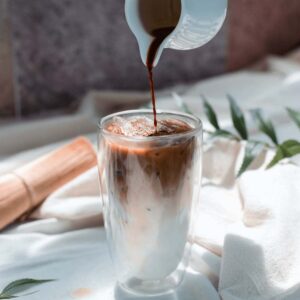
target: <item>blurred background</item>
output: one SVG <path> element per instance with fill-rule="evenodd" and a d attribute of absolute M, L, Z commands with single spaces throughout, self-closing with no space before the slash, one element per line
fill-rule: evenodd
<path fill-rule="evenodd" d="M 85 95 L 91 90 L 104 91 L 148 91 L 148 84 L 146 70 L 140 59 L 136 42 L 126 23 L 124 13 L 124 1 L 120 0 L 0 0 L 0 117 L 2 121 L 6 119 L 25 119 L 69 113 L 76 111 Z M 229 0 L 229 9 L 226 23 L 215 39 L 201 49 L 185 52 L 166 50 L 155 72 L 156 84 L 157 88 L 166 88 L 177 84 L 192 83 L 207 78 L 253 65 L 269 54 L 283 55 L 300 45 L 300 0 Z"/>

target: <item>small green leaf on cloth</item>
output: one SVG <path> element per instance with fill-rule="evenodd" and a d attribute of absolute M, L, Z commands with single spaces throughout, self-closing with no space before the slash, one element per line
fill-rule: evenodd
<path fill-rule="evenodd" d="M 248 141 L 246 145 L 245 153 L 244 156 L 241 167 L 240 168 L 238 172 L 237 177 L 239 177 L 248 169 L 251 164 L 263 150 L 264 146 L 262 143 L 258 142 Z"/>
<path fill-rule="evenodd" d="M 300 112 L 292 109 L 291 108 L 287 108 L 287 111 L 289 115 L 299 128 L 300 128 Z"/>
<path fill-rule="evenodd" d="M 218 121 L 217 116 L 213 108 L 204 96 L 202 96 L 203 102 L 203 106 L 205 114 L 210 123 L 216 130 L 220 130 L 220 127 Z"/>
<path fill-rule="evenodd" d="M 14 281 L 10 283 L 4 288 L 0 294 L 0 299 L 8 299 L 17 298 L 16 294 L 23 292 L 35 286 L 54 281 L 55 280 L 49 279 L 41 280 L 26 278 L 27 279 L 22 279 Z"/>
<path fill-rule="evenodd" d="M 257 123 L 260 130 L 270 138 L 275 145 L 278 145 L 278 139 L 273 125 L 271 121 L 269 120 L 265 120 L 262 115 L 262 113 L 260 109 L 256 109 L 251 111 L 252 115 L 254 119 Z"/>
<path fill-rule="evenodd" d="M 242 139 L 247 140 L 248 138 L 248 133 L 244 116 L 243 112 L 241 110 L 232 96 L 228 95 L 227 95 L 230 105 L 230 109 L 232 121 L 235 128 L 241 137 Z"/>
<path fill-rule="evenodd" d="M 279 145 L 278 145 L 276 153 L 274 157 L 267 167 L 267 169 L 268 169 L 274 166 L 279 163 L 279 162 L 285 158 L 289 158 L 294 156 L 300 154 L 300 142 L 299 142 L 295 140 L 289 140 Z"/>

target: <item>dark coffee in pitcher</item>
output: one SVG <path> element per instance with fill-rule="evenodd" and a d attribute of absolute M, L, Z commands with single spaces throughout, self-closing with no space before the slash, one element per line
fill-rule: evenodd
<path fill-rule="evenodd" d="M 147 65 L 150 87 L 152 102 L 154 118 L 154 125 L 157 129 L 156 106 L 155 91 L 154 87 L 153 74 L 153 67 L 157 52 L 160 46 L 163 42 L 167 36 L 171 34 L 177 25 L 179 21 L 181 13 L 181 0 L 139 0 L 138 10 L 140 15 L 140 19 L 145 30 L 153 39 L 148 49 L 147 60 L 146 65 Z"/>

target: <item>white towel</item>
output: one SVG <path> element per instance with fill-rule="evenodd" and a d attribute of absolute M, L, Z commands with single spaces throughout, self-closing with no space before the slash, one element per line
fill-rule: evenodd
<path fill-rule="evenodd" d="M 290 163 L 283 163 L 266 172 L 263 168 L 272 153 L 265 153 L 251 165 L 251 171 L 246 172 L 237 182 L 234 176 L 240 163 L 244 148 L 243 144 L 221 140 L 206 146 L 204 156 L 204 174 L 203 187 L 200 199 L 200 209 L 197 217 L 195 245 L 192 255 L 190 272 L 184 287 L 172 299 L 200 299 L 215 300 L 219 298 L 217 292 L 225 300 L 300 300 L 300 267 L 300 239 L 299 235 L 300 199 L 300 168 Z M 33 213 L 32 218 L 36 220 L 12 227 L 0 235 L 0 288 L 9 281 L 22 277 L 57 278 L 56 283 L 39 287 L 40 292 L 31 296 L 31 300 L 74 299 L 74 292 L 85 292 L 80 288 L 86 288 L 92 292 L 85 299 L 113 299 L 112 285 L 114 278 L 107 252 L 103 228 L 91 228 L 102 224 L 100 199 L 98 195 L 97 170 L 93 169 L 79 177 L 48 197 L 44 204 Z M 276 99 L 277 107 L 276 116 L 284 113 L 281 107 L 283 98 L 285 105 L 298 94 L 299 85 L 294 84 L 291 89 L 284 86 Z M 7 162 L 0 163 L 0 173 L 7 171 L 47 150 L 44 149 L 26 153 L 26 157 L 21 154 Z M 294 125 L 287 125 L 286 116 L 280 130 L 280 137 L 290 134 L 295 135 L 298 130 Z M 227 105 L 222 102 L 220 106 L 228 110 Z M 221 122 L 228 124 L 228 116 Z M 248 77 L 244 86 L 250 86 Z M 217 99 L 212 99 L 213 104 L 217 106 Z M 269 105 L 271 97 L 264 105 Z M 293 161 L 300 161 L 296 156 Z"/>
<path fill-rule="evenodd" d="M 195 243 L 201 247 L 194 247 L 191 264 L 192 268 L 205 274 L 215 286 L 219 285 L 219 292 L 224 300 L 260 300 L 287 299 L 298 300 L 300 289 L 300 176 L 300 170 L 299 166 L 286 162 L 266 171 L 264 167 L 272 154 L 264 155 L 264 159 L 258 158 L 252 165 L 252 170 L 247 172 L 237 181 L 231 181 L 227 178 L 235 178 L 230 173 L 237 168 L 244 150 L 244 145 L 224 140 L 219 140 L 206 148 L 204 155 L 204 184 L 201 196 L 199 214 L 197 218 Z M 42 219 L 19 226 L 10 232 L 16 234 L 33 232 L 55 234 L 101 225 L 101 207 L 98 188 L 97 170 L 94 168 L 66 185 L 48 197 L 44 204 L 33 213 L 32 217 Z M 226 148 L 226 157 L 218 155 Z M 220 273 L 220 260 L 217 256 L 222 256 L 222 264 Z M 210 168 L 218 168 L 216 172 L 210 172 Z M 214 162 L 214 166 L 206 162 Z"/>
<path fill-rule="evenodd" d="M 270 161 L 273 152 L 265 153 L 258 158 L 252 164 L 251 169 L 232 185 L 230 181 L 224 179 L 231 178 L 232 174 L 228 173 L 228 165 L 232 171 L 239 166 L 244 146 L 240 147 L 240 152 L 237 156 L 237 146 L 235 142 L 219 141 L 209 147 L 203 159 L 209 158 L 203 167 L 210 169 L 209 164 L 218 162 L 218 172 L 203 172 L 212 176 L 205 179 L 197 225 L 196 242 L 223 257 L 219 285 L 219 292 L 223 300 L 247 300 L 300 299 L 300 167 L 287 161 L 265 171 L 266 162 Z M 220 155 L 220 151 L 227 154 L 227 159 Z M 220 161 L 215 157 L 220 157 Z"/>
<path fill-rule="evenodd" d="M 247 172 L 241 179 L 238 185 L 243 208 L 243 222 L 232 231 L 226 235 L 223 253 L 222 268 L 219 287 L 220 293 L 224 300 L 243 299 L 248 300 L 283 299 L 300 299 L 300 168 L 293 165 L 281 165 L 267 171 L 263 170 Z"/>

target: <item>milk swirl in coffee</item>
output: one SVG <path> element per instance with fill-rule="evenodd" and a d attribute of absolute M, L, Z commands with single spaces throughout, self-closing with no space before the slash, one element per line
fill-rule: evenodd
<path fill-rule="evenodd" d="M 162 279 L 174 272 L 183 258 L 189 233 L 192 208 L 195 197 L 194 193 L 199 171 L 199 146 L 192 133 L 194 128 L 188 123 L 178 118 L 165 118 L 158 114 L 158 120 L 156 130 L 153 124 L 153 120 L 144 116 L 138 116 L 130 118 L 122 117 L 116 117 L 105 125 L 105 136 L 103 140 L 105 151 L 105 173 L 107 184 L 110 188 L 110 192 L 108 196 L 109 210 L 106 214 L 106 222 L 110 225 L 109 238 L 113 240 L 111 244 L 118 245 L 114 252 L 119 261 L 123 261 L 123 269 L 128 269 L 129 277 L 141 280 L 155 280 Z"/>

